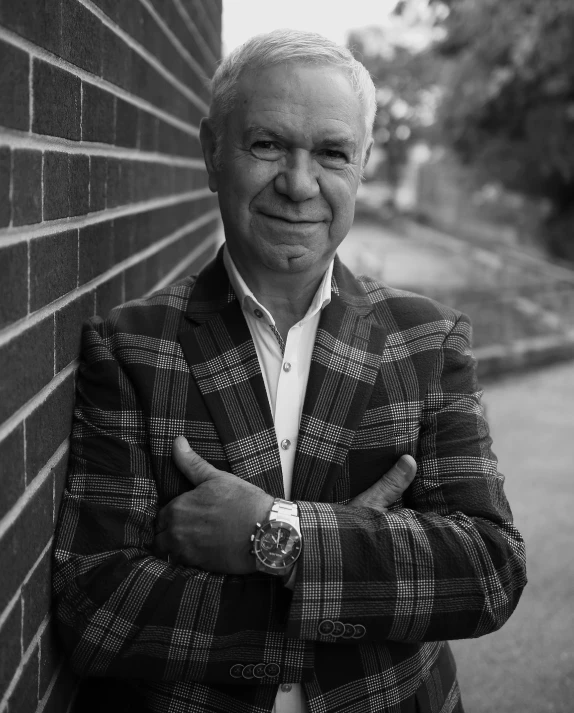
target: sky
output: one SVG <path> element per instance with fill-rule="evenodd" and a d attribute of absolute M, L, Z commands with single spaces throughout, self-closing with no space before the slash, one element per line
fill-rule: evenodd
<path fill-rule="evenodd" d="M 255 34 L 279 28 L 290 28 L 317 32 L 341 44 L 345 44 L 347 33 L 351 29 L 375 25 L 388 26 L 390 22 L 389 15 L 396 4 L 396 0 L 223 0 L 223 42 L 225 54 Z"/>

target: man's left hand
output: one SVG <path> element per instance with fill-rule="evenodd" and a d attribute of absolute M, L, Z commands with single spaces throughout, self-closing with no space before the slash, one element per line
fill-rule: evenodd
<path fill-rule="evenodd" d="M 257 487 L 235 476 L 215 468 L 204 460 L 192 450 L 184 437 L 178 437 L 173 444 L 173 457 L 178 468 L 195 487 L 192 491 L 186 492 L 172 500 L 159 513 L 156 525 L 155 550 L 158 556 L 170 555 L 180 564 L 202 568 L 208 572 L 231 574 L 244 574 L 255 572 L 255 559 L 250 553 L 250 536 L 254 531 L 256 522 L 263 522 L 269 513 L 274 501 L 273 497 Z"/>

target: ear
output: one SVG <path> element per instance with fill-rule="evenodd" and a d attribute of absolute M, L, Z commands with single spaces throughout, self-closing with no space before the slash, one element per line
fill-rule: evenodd
<path fill-rule="evenodd" d="M 218 189 L 217 180 L 217 173 L 214 159 L 216 150 L 216 138 L 210 118 L 203 118 L 200 123 L 200 141 L 208 174 L 208 185 L 211 191 L 216 193 Z"/>
<path fill-rule="evenodd" d="M 369 160 L 371 153 L 372 148 L 374 143 L 374 139 L 371 137 L 368 142 L 367 148 L 366 148 L 363 159 L 362 164 L 362 170 L 363 172 Z"/>

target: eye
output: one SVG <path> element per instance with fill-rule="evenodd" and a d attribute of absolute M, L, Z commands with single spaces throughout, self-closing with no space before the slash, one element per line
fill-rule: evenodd
<path fill-rule="evenodd" d="M 319 159 L 323 165 L 331 166 L 335 167 L 342 166 L 348 163 L 348 158 L 344 152 L 334 149 L 324 149 L 319 152 Z"/>
<path fill-rule="evenodd" d="M 283 153 L 283 149 L 276 142 L 269 140 L 261 140 L 254 142 L 251 146 L 251 151 L 254 156 L 263 160 L 277 160 Z"/>

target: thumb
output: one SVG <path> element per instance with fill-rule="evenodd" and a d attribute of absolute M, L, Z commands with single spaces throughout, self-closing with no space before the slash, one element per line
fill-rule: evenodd
<path fill-rule="evenodd" d="M 415 459 L 409 455 L 403 455 L 380 479 L 376 485 L 378 490 L 378 497 L 382 499 L 384 506 L 388 507 L 398 499 L 406 490 L 413 480 L 416 474 L 417 467 Z"/>
<path fill-rule="evenodd" d="M 193 485 L 196 486 L 214 477 L 219 477 L 220 472 L 196 453 L 190 446 L 186 438 L 181 435 L 174 440 L 172 451 L 174 460 L 178 468 Z"/>

